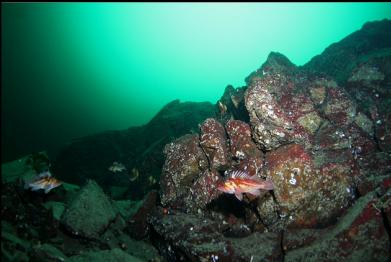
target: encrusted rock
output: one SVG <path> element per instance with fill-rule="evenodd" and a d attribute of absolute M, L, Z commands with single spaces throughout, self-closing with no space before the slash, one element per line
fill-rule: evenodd
<path fill-rule="evenodd" d="M 356 107 L 352 100 L 348 96 L 344 89 L 337 86 L 335 82 L 328 83 L 326 82 L 328 86 L 327 91 L 327 100 L 323 109 L 323 111 L 327 119 L 339 127 L 345 127 L 350 124 L 355 120 L 356 112 Z"/>
<path fill-rule="evenodd" d="M 349 205 L 353 194 L 351 187 L 352 182 L 350 178 L 351 174 L 350 166 L 345 163 L 329 163 L 316 168 L 314 164 L 312 155 L 307 152 L 302 145 L 292 144 L 280 148 L 266 155 L 267 163 L 267 173 L 271 178 L 275 186 L 274 193 L 280 208 L 280 214 L 286 222 L 292 226 L 311 227 L 321 224 L 329 224 L 334 221 L 336 215 L 337 215 Z"/>
<path fill-rule="evenodd" d="M 116 213 L 113 208 L 108 198 L 97 184 L 97 183 L 91 180 L 80 190 L 63 214 L 61 221 L 70 232 L 76 235 L 88 238 L 97 238 L 115 217 Z"/>
<path fill-rule="evenodd" d="M 280 85 L 284 82 L 280 77 L 274 75 L 259 79 L 254 79 L 245 94 L 245 99 L 246 107 L 249 113 L 252 130 L 252 135 L 256 142 L 265 150 L 270 150 L 278 147 L 291 141 L 293 134 L 293 126 L 276 99 L 272 95 L 269 89 L 273 88 Z"/>
<path fill-rule="evenodd" d="M 304 245 L 303 247 L 287 252 L 285 257 L 286 261 L 339 261 L 343 260 L 352 261 L 388 261 L 390 257 L 389 250 L 389 240 L 385 228 L 383 224 L 381 212 L 374 205 L 376 202 L 373 192 L 359 199 L 356 203 L 336 225 L 326 230 L 315 232 L 316 230 L 306 236 L 307 240 L 312 234 L 313 242 L 308 241 L 305 246 L 303 242 L 299 246 Z M 286 238 L 283 245 L 287 248 L 296 248 L 291 242 L 292 236 Z"/>
<path fill-rule="evenodd" d="M 178 206 L 184 206 L 183 197 L 188 194 L 190 188 L 201 173 L 207 169 L 208 165 L 208 161 L 204 153 L 199 145 L 199 137 L 196 135 L 186 135 L 167 145 L 164 150 L 164 154 L 166 155 L 166 160 L 163 169 L 160 183 L 161 185 L 161 201 L 163 205 Z"/>
<path fill-rule="evenodd" d="M 206 170 L 200 175 L 194 183 L 193 186 L 189 189 L 190 193 L 185 199 L 186 203 L 186 208 L 190 211 L 194 212 L 198 212 L 198 209 L 204 209 L 207 204 L 209 203 L 219 195 L 222 193 L 217 190 L 217 185 L 219 181 L 220 183 L 221 178 L 217 171 L 211 170 L 213 171 Z"/>
<path fill-rule="evenodd" d="M 207 218 L 204 218 L 193 215 L 187 215 L 179 212 L 171 215 L 156 215 L 151 219 L 151 223 L 160 238 L 161 248 L 160 253 L 165 254 L 166 259 L 175 254 L 179 255 L 181 260 L 190 261 L 245 261 L 274 260 L 278 260 L 282 258 L 282 254 L 280 248 L 280 237 L 278 233 L 258 233 L 248 234 L 244 237 L 234 238 L 224 236 L 223 232 L 225 228 L 221 221 L 216 222 Z"/>
<path fill-rule="evenodd" d="M 223 125 L 216 120 L 212 118 L 208 118 L 202 123 L 201 128 L 200 144 L 205 153 L 208 156 L 210 168 L 220 170 L 224 170 L 228 167 L 229 163 L 229 158 L 225 132 Z"/>
<path fill-rule="evenodd" d="M 231 120 L 226 123 L 226 128 L 230 141 L 230 151 L 232 156 L 237 159 L 240 160 L 252 158 L 263 158 L 263 153 L 258 149 L 256 145 L 253 141 L 251 137 L 251 130 L 250 126 L 246 123 L 242 121 L 238 120 Z"/>

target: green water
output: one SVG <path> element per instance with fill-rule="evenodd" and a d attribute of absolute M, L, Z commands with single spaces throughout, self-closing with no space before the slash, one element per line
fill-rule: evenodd
<path fill-rule="evenodd" d="M 277 51 L 284 54 L 296 64 L 301 66 L 332 43 L 359 29 L 366 22 L 391 17 L 391 3 L 276 3 L 235 3 L 193 3 L 189 4 L 165 3 L 34 3 L 2 3 L 2 161 L 11 160 L 34 151 L 46 149 L 53 152 L 70 139 L 106 130 L 123 129 L 148 122 L 163 105 L 177 98 L 183 101 L 209 101 L 214 103 L 220 98 L 226 85 L 243 86 L 245 77 L 263 63 L 270 51 Z"/>

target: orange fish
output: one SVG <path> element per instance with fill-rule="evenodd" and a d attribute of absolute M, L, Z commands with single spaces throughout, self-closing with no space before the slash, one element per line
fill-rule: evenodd
<path fill-rule="evenodd" d="M 31 188 L 32 191 L 36 191 L 40 189 L 44 189 L 45 190 L 45 194 L 47 194 L 50 190 L 59 186 L 63 183 L 62 182 L 51 176 L 50 172 L 46 172 L 39 174 L 35 180 L 28 182 L 25 184 L 25 188 Z"/>
<path fill-rule="evenodd" d="M 242 200 L 243 198 L 243 193 L 249 193 L 256 196 L 260 195 L 260 190 L 273 190 L 274 188 L 272 181 L 268 180 L 262 180 L 254 176 L 249 176 L 248 173 L 241 171 L 234 171 L 219 185 L 218 185 L 217 189 L 223 192 L 236 195 L 237 199 Z"/>

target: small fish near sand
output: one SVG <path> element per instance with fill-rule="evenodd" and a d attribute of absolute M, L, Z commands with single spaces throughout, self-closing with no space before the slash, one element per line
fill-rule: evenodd
<path fill-rule="evenodd" d="M 25 189 L 30 189 L 33 191 L 37 191 L 41 189 L 43 189 L 46 195 L 49 191 L 63 184 L 62 183 L 62 182 L 57 179 L 53 177 L 49 171 L 44 171 L 46 172 L 41 173 L 31 180 L 25 182 Z"/>
<path fill-rule="evenodd" d="M 223 192 L 230 194 L 235 194 L 236 198 L 241 201 L 243 198 L 243 193 L 247 193 L 251 194 L 255 196 L 259 196 L 261 192 L 260 190 L 264 190 L 266 191 L 275 189 L 273 184 L 271 180 L 264 180 L 260 179 L 255 176 L 249 176 L 249 174 L 243 171 L 238 171 L 238 170 L 230 173 L 224 181 L 218 185 L 217 189 Z"/>
<path fill-rule="evenodd" d="M 126 168 L 122 163 L 118 162 L 115 161 L 108 169 L 110 171 L 114 173 L 122 172 L 126 170 Z"/>

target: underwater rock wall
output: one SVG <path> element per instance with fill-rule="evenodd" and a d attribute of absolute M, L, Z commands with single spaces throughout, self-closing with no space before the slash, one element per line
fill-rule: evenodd
<path fill-rule="evenodd" d="M 273 241 L 277 242 L 282 240 L 280 254 L 290 261 L 300 261 L 305 258 L 315 261 L 363 258 L 384 261 L 389 258 L 390 234 L 389 212 L 390 208 L 391 150 L 390 138 L 391 98 L 391 20 L 364 24 L 363 28 L 331 46 L 304 66 L 297 67 L 281 54 L 272 52 L 262 67 L 245 78 L 248 86 L 235 89 L 229 85 L 217 105 L 221 111 L 219 117 L 205 120 L 201 126 L 199 135 L 192 135 L 191 143 L 180 138 L 167 147 L 197 148 L 196 152 L 190 151 L 185 154 L 174 150 L 165 151 L 166 160 L 161 179 L 161 197 L 163 206 L 172 212 L 171 216 L 155 219 L 152 223 L 157 233 L 177 250 L 176 256 L 193 259 L 192 248 L 199 250 L 199 240 L 187 241 L 178 232 L 189 229 L 179 227 L 167 228 L 177 213 L 193 215 L 200 218 L 207 217 L 213 221 L 222 220 L 224 229 L 216 229 L 223 237 L 228 237 L 228 243 L 220 237 L 208 247 L 220 244 L 208 252 L 197 254 L 206 259 L 212 255 L 231 262 L 228 257 L 245 260 L 251 258 L 250 248 L 241 256 L 237 257 L 232 244 L 237 238 L 241 240 L 259 233 L 274 232 L 279 236 Z M 274 191 L 264 192 L 258 197 L 247 194 L 241 202 L 229 194 L 223 193 L 216 188 L 232 170 L 246 171 L 252 176 L 273 180 Z M 187 161 L 172 162 L 178 155 L 195 160 L 191 164 Z M 299 239 L 302 244 L 291 244 L 292 239 Z M 186 174 L 192 169 L 191 180 Z M 247 112 L 248 118 L 237 112 Z M 238 229 L 248 228 L 247 234 Z M 203 179 L 208 183 L 196 183 Z"/>
<path fill-rule="evenodd" d="M 180 103 L 176 100 L 168 104 L 147 125 L 122 131 L 112 131 L 76 140 L 66 147 L 52 166 L 46 154 L 40 153 L 2 165 L 2 257 L 8 261 L 106 261 L 110 259 L 131 261 L 390 261 L 391 240 L 391 20 L 366 23 L 363 28 L 331 46 L 304 66 L 297 67 L 281 54 L 272 51 L 265 63 L 246 78 L 247 86 L 237 88 L 227 86 L 220 100 L 214 105 L 207 103 Z M 258 195 L 243 193 L 243 200 L 218 189 L 231 172 L 241 170 L 259 181 L 270 180 L 274 183 L 274 190 L 264 190 Z M 28 191 L 24 186 L 26 181 L 49 169 L 63 184 L 48 193 Z"/>

